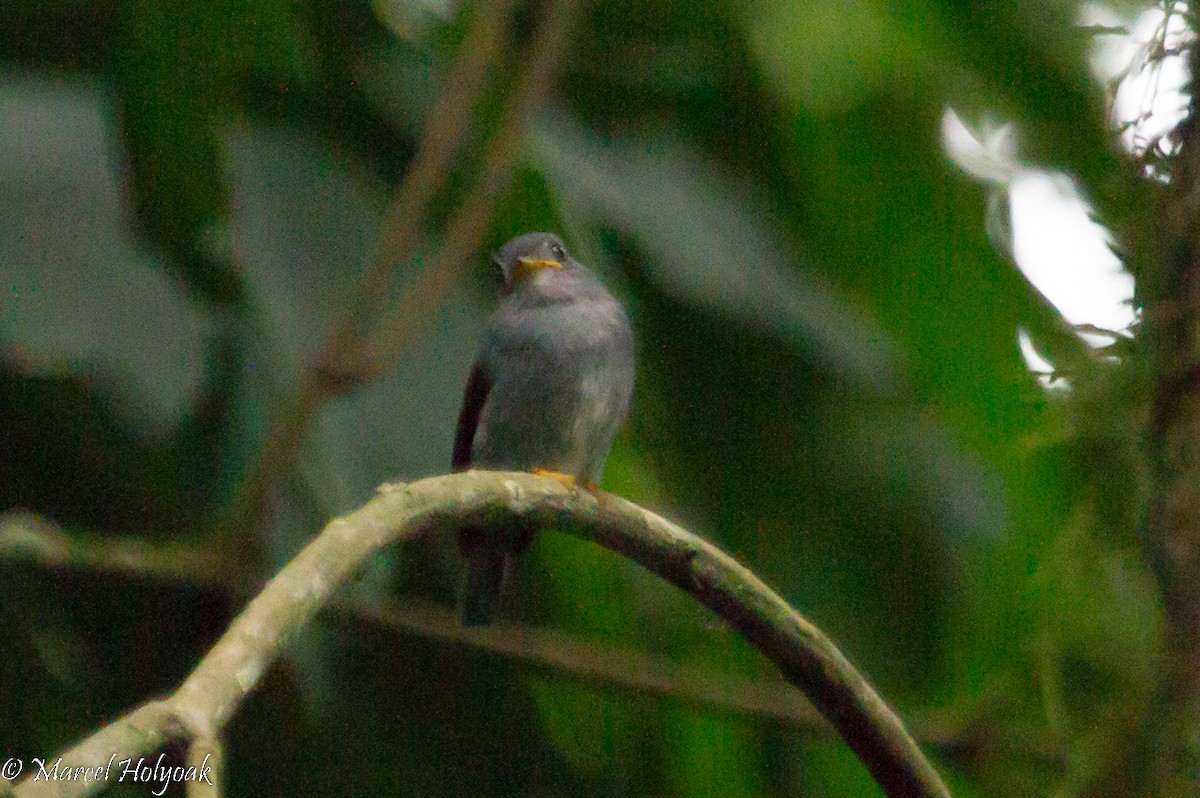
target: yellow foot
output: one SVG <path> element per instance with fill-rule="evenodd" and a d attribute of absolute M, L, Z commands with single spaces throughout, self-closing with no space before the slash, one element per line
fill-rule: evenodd
<path fill-rule="evenodd" d="M 579 486 L 579 479 L 575 476 L 566 474 L 546 469 L 534 467 L 529 470 L 535 475 L 551 478 L 558 482 L 570 491 Z M 590 486 L 589 490 L 595 487 L 590 482 L 585 487 Z"/>

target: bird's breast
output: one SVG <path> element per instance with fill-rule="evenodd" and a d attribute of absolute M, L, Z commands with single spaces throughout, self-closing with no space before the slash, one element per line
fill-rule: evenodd
<path fill-rule="evenodd" d="M 597 478 L 595 463 L 602 460 L 627 408 L 632 381 L 632 342 L 627 320 L 615 302 L 588 307 L 588 303 L 561 303 L 549 306 L 539 306 L 497 319 L 502 325 L 490 333 L 488 362 L 496 380 L 482 415 L 474 461 L 481 466 L 521 468 L 540 467 Z"/>

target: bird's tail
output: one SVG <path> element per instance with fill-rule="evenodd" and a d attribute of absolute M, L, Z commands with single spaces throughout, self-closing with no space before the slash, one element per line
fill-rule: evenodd
<path fill-rule="evenodd" d="M 461 617 L 463 626 L 474 626 L 490 624 L 499 602 L 506 573 L 509 567 L 510 557 L 504 550 L 494 546 L 484 545 L 472 548 L 467 557 L 467 578 Z"/>

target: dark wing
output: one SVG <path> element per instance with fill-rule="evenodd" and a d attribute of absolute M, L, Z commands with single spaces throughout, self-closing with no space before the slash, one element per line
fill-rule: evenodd
<path fill-rule="evenodd" d="M 476 362 L 469 377 L 466 387 L 462 407 L 460 411 L 452 456 L 452 469 L 457 472 L 471 467 L 471 451 L 482 410 L 492 387 L 493 381 L 491 376 L 483 362 Z"/>

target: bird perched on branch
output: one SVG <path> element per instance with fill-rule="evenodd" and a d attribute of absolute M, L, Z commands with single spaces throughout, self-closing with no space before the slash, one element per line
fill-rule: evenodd
<path fill-rule="evenodd" d="M 633 340 L 627 314 L 591 272 L 568 254 L 562 241 L 554 234 L 535 232 L 513 238 L 492 256 L 503 278 L 502 299 L 486 327 L 467 383 L 451 460 L 454 469 L 528 470 L 553 476 L 569 486 L 580 484 L 592 490 L 600 479 L 614 437 L 627 412 L 634 380 Z M 463 625 L 489 624 L 515 557 L 527 549 L 535 530 L 518 526 L 506 529 L 463 528 L 458 543 L 467 560 L 468 572 L 462 614 Z"/>

